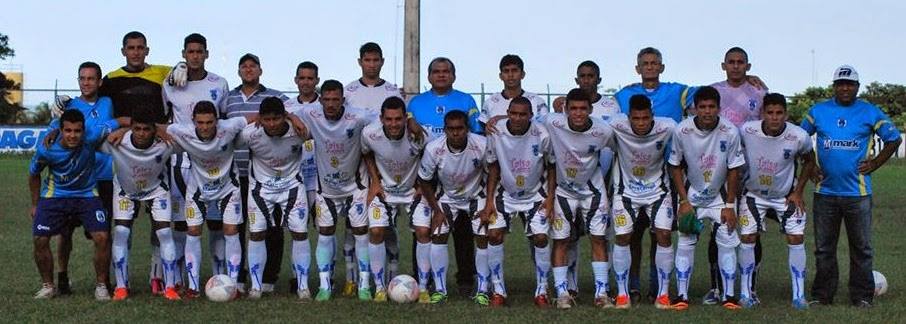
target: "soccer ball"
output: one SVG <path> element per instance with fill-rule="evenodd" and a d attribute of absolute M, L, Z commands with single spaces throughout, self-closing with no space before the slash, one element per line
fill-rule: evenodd
<path fill-rule="evenodd" d="M 210 301 L 219 302 L 224 302 L 232 300 L 237 291 L 236 283 L 228 275 L 220 274 L 212 277 L 208 280 L 205 286 L 205 294 Z"/>
<path fill-rule="evenodd" d="M 873 271 L 874 283 L 875 283 L 874 296 L 880 296 L 885 294 L 888 288 L 888 283 L 886 278 L 881 272 L 877 271 Z"/>
<path fill-rule="evenodd" d="M 395 277 L 389 282 L 388 294 L 390 299 L 398 303 L 409 303 L 418 299 L 419 293 L 419 287 L 417 282 L 413 277 L 403 274 Z"/>

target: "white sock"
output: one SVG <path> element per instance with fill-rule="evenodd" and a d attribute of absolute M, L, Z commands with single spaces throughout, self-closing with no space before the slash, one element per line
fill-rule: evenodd
<path fill-rule="evenodd" d="M 214 274 L 227 274 L 227 266 L 225 242 L 225 238 L 222 230 L 211 230 L 209 233 L 209 253 L 211 254 L 212 270 Z"/>
<path fill-rule="evenodd" d="M 591 263 L 594 277 L 595 281 L 595 297 L 602 297 L 608 295 L 608 280 L 609 262 L 605 261 L 593 261 Z"/>
<path fill-rule="evenodd" d="M 658 274 L 658 296 L 667 295 L 669 294 L 670 275 L 673 271 L 674 263 L 674 253 L 672 247 L 666 247 L 658 246 L 656 252 L 655 261 Z"/>
<path fill-rule="evenodd" d="M 346 282 L 356 282 L 358 277 L 358 268 L 356 262 L 355 254 L 356 252 L 355 248 L 357 244 L 355 238 L 352 233 L 351 229 L 347 228 L 344 232 L 344 238 L 343 253 L 345 262 L 346 276 Z"/>
<path fill-rule="evenodd" d="M 426 243 L 416 242 L 416 259 L 418 271 L 418 281 L 420 290 L 424 290 L 427 289 L 427 283 L 431 274 L 431 243 Z"/>
<path fill-rule="evenodd" d="M 579 252 L 579 247 L 578 242 L 571 239 L 569 239 L 567 254 L 567 262 L 568 272 L 567 277 L 568 289 L 578 292 L 578 273 L 579 269 L 577 265 L 578 258 Z"/>
<path fill-rule="evenodd" d="M 490 273 L 488 265 L 488 248 L 481 248 L 476 246 L 475 258 L 475 262 L 477 278 L 477 293 L 488 293 L 488 286 Z"/>
<path fill-rule="evenodd" d="M 536 286 L 535 297 L 547 293 L 547 288 L 549 272 L 551 271 L 550 254 L 551 250 L 550 243 L 544 247 L 533 247 L 536 272 Z"/>
<path fill-rule="evenodd" d="M 185 264 L 185 254 L 187 238 L 187 232 L 181 231 L 173 230 L 173 240 L 176 254 L 174 259 L 177 263 L 178 269 L 175 274 L 176 280 L 174 284 L 183 285 L 183 274 L 186 273 Z"/>
<path fill-rule="evenodd" d="M 149 278 L 153 280 L 154 279 L 163 279 L 164 276 L 163 271 L 163 267 L 161 259 L 160 250 L 160 246 L 153 244 L 156 242 L 152 242 L 151 249 L 151 257 Z"/>
<path fill-rule="evenodd" d="M 504 275 L 504 244 L 494 245 L 488 245 L 488 264 L 491 275 L 491 281 L 493 285 L 495 294 L 496 293 L 507 297 Z"/>
<path fill-rule="evenodd" d="M 309 240 L 292 240 L 292 257 L 293 267 L 297 280 L 297 289 L 300 290 L 307 289 L 310 264 L 311 253 Z"/>
<path fill-rule="evenodd" d="M 316 249 L 316 262 L 318 266 L 320 283 L 319 289 L 324 290 L 331 290 L 330 280 L 333 266 L 333 262 L 335 251 L 335 239 L 334 235 L 327 235 L 321 234 L 318 238 L 318 243 Z"/>
<path fill-rule="evenodd" d="M 354 235 L 355 243 L 355 251 L 357 260 L 359 275 L 358 277 L 359 281 L 359 290 L 371 287 L 369 283 L 371 278 L 370 267 L 368 234 L 363 234 L 361 235 Z"/>
<path fill-rule="evenodd" d="M 242 250 L 238 234 L 224 235 L 225 243 L 225 254 L 227 262 L 227 274 L 236 282 L 238 282 L 241 262 L 242 258 Z M 266 251 L 265 253 L 265 259 L 266 257 Z"/>
<path fill-rule="evenodd" d="M 384 290 L 385 270 L 384 264 L 385 265 L 387 253 L 385 243 L 385 241 L 377 244 L 369 243 L 368 250 L 370 261 L 371 272 L 375 283 L 375 291 Z"/>
<path fill-rule="evenodd" d="M 806 276 L 806 258 L 804 245 L 804 244 L 792 245 L 788 245 L 789 253 L 789 265 L 791 274 L 792 288 L 792 298 L 795 300 L 804 298 L 804 290 L 805 288 L 804 283 Z"/>
<path fill-rule="evenodd" d="M 267 260 L 267 250 L 264 240 L 259 241 L 249 240 L 247 244 L 248 254 L 248 268 L 249 278 L 251 282 L 251 289 L 261 291 L 262 276 L 266 260 Z M 232 265 L 230 267 L 232 270 Z"/>
<path fill-rule="evenodd" d="M 187 275 L 189 289 L 200 292 L 199 278 L 200 262 L 202 256 L 201 245 L 201 236 L 186 235 L 185 260 L 185 268 Z"/>
<path fill-rule="evenodd" d="M 552 268 L 554 279 L 554 283 L 557 296 L 561 296 L 568 295 L 568 285 L 567 281 L 568 271 L 568 266 L 556 266 Z"/>
<path fill-rule="evenodd" d="M 696 239 L 693 235 L 680 234 L 678 240 L 676 253 L 675 268 L 676 271 L 678 296 L 688 300 L 688 286 L 694 263 L 694 256 Z"/>
<path fill-rule="evenodd" d="M 623 246 L 615 244 L 613 247 L 613 269 L 615 274 L 615 278 L 618 288 L 618 295 L 628 295 L 628 278 L 631 261 L 630 246 Z"/>
<path fill-rule="evenodd" d="M 155 231 L 160 244 L 159 248 L 161 264 L 163 271 L 163 279 L 166 288 L 174 287 L 178 274 L 176 253 L 172 230 L 168 226 Z"/>
<path fill-rule="evenodd" d="M 116 288 L 128 288 L 128 280 L 129 276 L 128 271 L 128 264 L 129 250 L 128 243 L 131 230 L 129 227 L 121 225 L 115 225 L 113 231 L 113 236 L 112 253 L 116 284 Z"/>
<path fill-rule="evenodd" d="M 446 273 L 448 265 L 448 255 L 447 244 L 440 244 L 432 243 L 430 252 L 431 268 L 433 272 L 435 287 L 435 291 L 443 294 L 447 294 L 446 279 Z"/>
<path fill-rule="evenodd" d="M 741 243 L 738 252 L 738 262 L 740 270 L 740 298 L 747 298 L 751 297 L 750 289 L 753 270 L 755 269 L 755 255 L 754 251 L 755 243 Z"/>
<path fill-rule="evenodd" d="M 723 299 L 725 300 L 729 297 L 735 296 L 734 288 L 735 284 L 737 265 L 736 247 L 728 247 L 718 244 L 718 262 L 723 282 Z"/>

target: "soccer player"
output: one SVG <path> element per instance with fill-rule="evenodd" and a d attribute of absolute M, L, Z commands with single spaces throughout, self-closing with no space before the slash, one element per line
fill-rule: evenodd
<path fill-rule="evenodd" d="M 114 224 L 112 250 L 116 283 L 113 301 L 125 300 L 129 295 L 129 273 L 130 239 L 133 220 L 138 217 L 143 205 L 152 217 L 152 227 L 160 247 L 159 251 L 162 265 L 162 279 L 165 289 L 162 295 L 169 300 L 181 300 L 175 285 L 178 272 L 175 247 L 170 226 L 171 217 L 169 171 L 168 159 L 174 150 L 173 146 L 156 138 L 156 127 L 151 103 L 146 103 L 141 106 L 133 108 L 134 115 L 130 117 L 131 127 L 120 129 L 112 135 L 127 139 L 116 145 L 104 143 L 101 150 L 113 156 L 114 170 L 114 186 L 116 194 L 113 216 Z"/>
<path fill-rule="evenodd" d="M 679 234 L 675 263 L 678 295 L 671 304 L 674 310 L 684 310 L 688 308 L 688 287 L 694 262 L 694 254 L 698 233 L 701 229 L 700 219 L 709 219 L 716 232 L 719 265 L 723 282 L 722 305 L 728 309 L 739 309 L 733 290 L 737 264 L 736 247 L 740 244 L 736 228 L 736 202 L 740 169 L 745 163 L 738 130 L 733 124 L 719 117 L 720 105 L 720 95 L 713 87 L 705 86 L 697 90 L 694 99 L 696 115 L 681 122 L 674 131 L 668 163 L 670 174 L 674 184 L 690 184 L 674 186 L 678 197 L 678 224 Z"/>
<path fill-rule="evenodd" d="M 205 62 L 209 55 L 206 38 L 200 34 L 194 33 L 185 37 L 182 54 L 187 66 L 187 83 L 182 87 L 168 82 L 163 85 L 162 96 L 167 113 L 172 123 L 189 127 L 193 125 L 193 111 L 197 102 L 210 101 L 215 105 L 215 114 L 223 110 L 229 88 L 226 80 L 218 75 L 205 69 Z M 191 164 L 185 152 L 183 154 L 174 154 L 171 158 L 172 173 L 171 180 L 171 189 L 172 219 L 174 223 L 174 239 L 177 245 L 177 259 L 183 259 L 187 240 L 186 234 L 187 226 L 185 211 L 187 202 L 186 189 L 193 185 L 194 177 L 191 170 Z M 212 259 L 212 266 L 215 274 L 223 274 L 227 272 L 225 262 L 225 245 L 220 217 L 217 213 L 219 208 L 207 208 L 206 222 L 210 233 L 209 248 Z M 240 285 L 240 290 L 245 289 Z"/>
<path fill-rule="evenodd" d="M 488 305 L 489 301 L 487 296 L 489 279 L 487 236 L 488 231 L 505 229 L 505 221 L 491 214 L 493 202 L 487 203 L 485 194 L 486 140 L 483 136 L 469 133 L 468 114 L 459 110 L 454 110 L 447 113 L 444 118 L 444 135 L 433 140 L 427 145 L 418 172 L 420 190 L 425 201 L 418 205 L 412 217 L 412 221 L 419 244 L 431 242 L 430 261 L 436 291 L 430 297 L 430 303 L 435 304 L 444 303 L 447 299 L 446 272 L 448 265 L 448 256 L 447 239 L 451 224 L 461 217 L 471 220 L 476 246 L 475 261 L 477 272 L 477 291 L 473 300 L 480 305 Z M 432 181 L 437 184 L 436 191 Z"/>
<path fill-rule="evenodd" d="M 520 96 L 529 99 L 532 104 L 531 106 L 534 116 L 540 117 L 549 112 L 548 106 L 544 99 L 534 93 L 528 92 L 522 89 L 521 83 L 525 76 L 524 62 L 518 55 L 508 54 L 502 57 L 499 64 L 499 77 L 503 83 L 504 87 L 501 92 L 493 94 L 482 106 L 478 119 L 482 126 L 487 123 L 490 118 L 498 116 L 506 117 L 509 106 L 512 99 Z"/>
<path fill-rule="evenodd" d="M 271 228 L 282 231 L 284 226 L 288 226 L 293 239 L 292 246 L 292 267 L 298 279 L 296 293 L 299 299 L 305 301 L 311 299 L 307 286 L 310 261 L 310 246 L 307 237 L 308 209 L 300 172 L 303 144 L 310 134 L 300 134 L 290 125 L 282 98 L 271 96 L 263 99 L 260 104 L 257 125 L 247 125 L 240 135 L 240 140 L 251 154 L 249 191 L 245 201 L 248 206 L 249 240 L 247 252 L 251 285 L 248 296 L 253 299 L 259 299 L 264 290 L 267 268 L 265 264 L 269 257 L 269 252 L 265 245 L 266 238 L 274 232 Z"/>
<path fill-rule="evenodd" d="M 861 308 L 872 308 L 874 283 L 872 274 L 873 254 L 871 243 L 872 198 L 871 173 L 881 167 L 897 149 L 902 141 L 900 133 L 885 113 L 878 107 L 857 98 L 859 83 L 858 73 L 852 66 L 844 65 L 834 71 L 833 83 L 834 97 L 811 108 L 801 124 L 802 128 L 812 135 L 817 135 L 816 153 L 819 169 L 814 201 L 816 275 L 812 287 L 812 303 L 823 305 L 832 304 L 838 283 L 838 270 L 836 252 L 841 220 L 846 228 L 850 254 L 849 298 L 852 305 Z M 883 149 L 872 158 L 873 136 L 878 136 L 884 143 Z"/>
<path fill-rule="evenodd" d="M 360 46 L 358 64 L 361 69 L 361 77 L 348 83 L 344 89 L 345 106 L 362 109 L 375 116 L 380 115 L 383 102 L 390 97 L 402 97 L 400 90 L 395 84 L 388 82 L 380 77 L 381 70 L 384 63 L 381 46 L 372 42 L 368 42 Z M 389 278 L 393 278 L 398 271 L 399 257 L 399 247 L 395 226 L 391 231 L 385 233 L 388 260 Z M 353 260 L 355 253 L 355 242 L 350 230 L 346 231 L 344 239 L 344 256 L 346 260 L 347 278 L 356 278 L 357 274 Z M 344 294 L 351 295 L 355 291 L 348 280 L 347 285 L 344 289 Z"/>
<path fill-rule="evenodd" d="M 101 124 L 91 128 L 86 128 L 84 115 L 77 109 L 68 109 L 63 112 L 60 119 L 60 136 L 54 140 L 50 147 L 39 146 L 29 165 L 29 187 L 31 194 L 31 209 L 29 213 L 33 220 L 34 252 L 35 261 L 43 283 L 41 288 L 35 295 L 35 299 L 45 299 L 54 297 L 57 292 L 54 284 L 53 271 L 53 257 L 49 245 L 50 237 L 59 234 L 71 220 L 78 218 L 91 236 L 95 246 L 94 263 L 96 278 L 95 299 L 102 301 L 109 300 L 110 296 L 107 286 L 110 265 L 109 226 L 107 215 L 95 190 L 96 184 L 94 169 L 95 165 L 95 152 L 109 132 L 117 124 Z M 49 169 L 49 174 L 42 184 L 41 173 L 45 168 Z"/>
<path fill-rule="evenodd" d="M 550 246 L 548 241 L 549 221 L 553 211 L 555 183 L 555 169 L 547 163 L 550 158 L 550 140 L 548 132 L 540 122 L 532 122 L 535 105 L 526 97 L 518 96 L 510 100 L 506 118 L 502 120 L 503 125 L 498 132 L 488 135 L 488 200 L 493 201 L 491 217 L 505 220 L 508 228 L 515 216 L 520 217 L 524 225 L 525 235 L 528 240 L 536 275 L 536 287 L 534 297 L 534 304 L 540 308 L 549 308 L 549 300 L 547 296 L 547 283 L 550 270 Z M 494 293 L 490 301 L 490 306 L 502 306 L 506 304 L 506 292 L 503 273 L 504 238 L 505 232 L 502 228 L 488 231 L 488 264 L 491 270 L 491 281 L 494 287 Z"/>
<path fill-rule="evenodd" d="M 792 305 L 798 309 L 807 309 L 808 304 L 804 297 L 806 260 L 803 236 L 806 220 L 805 207 L 802 195 L 805 185 L 814 165 L 814 155 L 810 136 L 801 128 L 787 121 L 788 116 L 786 99 L 783 95 L 772 93 L 763 97 L 762 119 L 745 123 L 740 130 L 746 160 L 750 162 L 744 189 L 744 201 L 739 205 L 740 245 L 738 255 L 740 274 L 740 305 L 747 308 L 754 307 L 752 284 L 754 271 L 757 267 L 755 245 L 760 232 L 765 230 L 765 218 L 772 218 L 780 223 L 782 233 L 786 234 L 789 253 L 789 267 L 792 285 Z M 804 164 L 802 176 L 796 177 L 797 162 L 801 160 Z"/>
<path fill-rule="evenodd" d="M 565 114 L 551 115 L 543 121 L 550 135 L 552 156 L 558 157 L 555 162 L 557 187 L 555 193 L 556 199 L 550 234 L 554 242 L 553 257 L 552 261 L 558 308 L 567 309 L 572 307 L 574 300 L 568 291 L 567 274 L 567 253 L 569 241 L 580 235 L 589 234 L 592 248 L 592 266 L 595 282 L 594 305 L 598 307 L 609 307 L 613 304 L 607 294 L 608 266 L 608 258 L 605 231 L 608 224 L 610 207 L 604 187 L 604 177 L 600 165 L 600 154 L 603 148 L 610 146 L 613 138 L 613 129 L 601 119 L 589 116 L 591 109 L 591 101 L 586 92 L 580 89 L 573 89 L 567 94 Z"/>
<path fill-rule="evenodd" d="M 242 83 L 228 93 L 221 115 L 227 118 L 257 114 L 262 101 L 269 97 L 277 97 L 282 101 L 289 99 L 282 92 L 266 87 L 259 82 L 262 72 L 260 60 L 256 55 L 248 53 L 239 58 L 238 73 Z M 270 293 L 274 291 L 274 285 L 278 278 L 283 254 L 283 229 L 271 227 L 265 242 L 268 252 L 268 261 L 264 267 L 263 276 L 259 277 L 262 281 L 261 292 Z M 237 148 L 235 160 L 240 183 L 240 191 L 243 197 L 248 197 L 249 187 L 249 152 L 244 148 Z M 239 230 L 240 242 L 245 252 L 245 225 L 248 220 L 248 209 L 251 204 L 243 204 L 242 216 L 244 221 L 240 226 Z M 240 267 L 240 281 L 244 282 L 246 277 L 245 270 L 245 261 Z"/>
<path fill-rule="evenodd" d="M 674 258 L 671 239 L 674 212 L 668 177 L 665 171 L 666 155 L 676 124 L 672 119 L 653 116 L 650 99 L 642 95 L 634 95 L 630 100 L 629 115 L 616 117 L 609 121 L 614 130 L 617 156 L 613 184 L 613 206 L 612 211 L 615 234 L 615 244 L 613 248 L 613 266 L 618 292 L 615 303 L 616 308 L 626 309 L 631 306 L 628 283 L 629 271 L 632 260 L 630 244 L 640 213 L 648 214 L 657 239 L 655 262 L 658 273 L 658 289 L 655 306 L 660 309 L 670 309 L 669 290 L 669 276 L 673 270 Z"/>
<path fill-rule="evenodd" d="M 578 66 L 575 81 L 579 89 L 581 89 L 586 92 L 593 102 L 591 116 L 597 117 L 605 119 L 620 113 L 620 109 L 616 101 L 613 97 L 604 96 L 598 92 L 598 88 L 602 80 L 599 66 L 594 62 L 590 60 L 582 61 Z M 554 102 L 555 111 L 562 112 L 565 101 L 565 97 L 558 97 Z"/>
<path fill-rule="evenodd" d="M 369 225 L 369 249 L 370 265 L 375 284 L 374 302 L 384 302 L 388 299 L 384 284 L 388 278 L 384 269 L 389 249 L 385 246 L 386 236 L 395 231 L 396 219 L 399 215 L 411 215 L 414 208 L 422 199 L 415 192 L 416 173 L 425 145 L 425 135 L 420 140 L 406 134 L 406 113 L 405 102 L 398 97 L 389 97 L 382 103 L 380 122 L 371 123 L 362 132 L 362 150 L 371 182 L 366 202 L 368 206 L 367 212 Z M 427 266 L 430 254 L 430 245 L 423 243 L 417 243 L 416 254 L 417 263 Z M 426 282 L 430 271 L 426 269 L 418 273 L 420 283 Z M 423 290 L 420 297 L 424 302 L 428 297 L 428 290 Z"/>

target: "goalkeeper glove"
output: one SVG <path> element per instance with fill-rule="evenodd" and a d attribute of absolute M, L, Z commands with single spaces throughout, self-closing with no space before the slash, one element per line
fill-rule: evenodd
<path fill-rule="evenodd" d="M 693 211 L 680 216 L 677 223 L 678 229 L 681 233 L 692 235 L 696 235 L 700 234 L 703 228 L 703 224 L 696 216 L 695 212 Z"/>
<path fill-rule="evenodd" d="M 54 102 L 51 106 L 51 111 L 53 118 L 59 118 L 63 113 L 66 109 L 72 98 L 67 95 L 56 95 Z"/>
<path fill-rule="evenodd" d="M 167 78 L 169 85 L 178 87 L 182 87 L 186 86 L 188 79 L 188 70 L 187 66 L 185 62 L 179 62 L 172 68 Z"/>

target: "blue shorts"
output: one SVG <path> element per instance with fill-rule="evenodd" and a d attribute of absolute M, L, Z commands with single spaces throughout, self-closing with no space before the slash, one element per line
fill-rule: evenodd
<path fill-rule="evenodd" d="M 93 198 L 43 198 L 39 199 L 36 209 L 33 225 L 33 236 L 52 236 L 60 233 L 60 231 L 68 226 L 72 220 L 80 220 L 86 232 L 104 232 L 109 231 L 109 221 L 100 199 L 93 196 Z"/>

